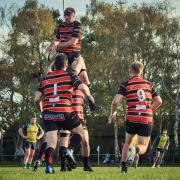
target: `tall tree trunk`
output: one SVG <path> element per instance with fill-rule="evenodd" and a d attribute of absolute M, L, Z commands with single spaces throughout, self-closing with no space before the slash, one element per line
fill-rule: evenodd
<path fill-rule="evenodd" d="M 1 161 L 2 163 L 4 159 L 3 158 L 3 129 L 1 127 L 0 132 L 0 151 Z"/>
<path fill-rule="evenodd" d="M 115 157 L 115 161 L 116 163 L 119 158 L 120 154 L 118 140 L 118 124 L 116 116 L 115 115 L 114 122 L 114 143 Z"/>

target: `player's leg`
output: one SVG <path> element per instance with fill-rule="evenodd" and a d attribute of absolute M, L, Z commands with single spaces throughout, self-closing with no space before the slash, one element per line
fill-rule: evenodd
<path fill-rule="evenodd" d="M 156 156 L 154 160 L 154 162 L 152 168 L 154 168 L 155 167 L 157 162 L 158 162 L 160 156 L 160 152 L 158 148 L 156 151 Z"/>
<path fill-rule="evenodd" d="M 35 153 L 35 150 L 32 146 L 30 152 L 27 165 L 27 169 L 30 169 L 31 168 L 31 164 Z"/>
<path fill-rule="evenodd" d="M 134 167 L 136 168 L 138 166 L 139 160 L 139 154 L 137 153 L 134 159 Z"/>
<path fill-rule="evenodd" d="M 93 170 L 90 165 L 89 162 L 90 151 L 89 138 L 89 134 L 87 128 L 88 127 L 84 127 L 84 131 L 85 143 L 82 143 L 82 152 L 84 167 L 84 171 L 89 171 L 93 172 Z"/>
<path fill-rule="evenodd" d="M 121 161 L 124 162 L 126 162 L 128 157 L 128 153 L 133 137 L 134 139 L 135 134 L 130 134 L 126 132 L 126 136 L 124 145 L 123 146 L 122 153 L 122 157 Z"/>
<path fill-rule="evenodd" d="M 138 135 L 138 145 L 136 146 L 136 150 L 138 151 L 135 151 L 139 154 L 144 154 L 147 150 L 149 144 L 150 138 L 151 137 L 147 137 Z"/>
<path fill-rule="evenodd" d="M 29 145 L 26 144 L 24 158 L 24 168 L 27 168 L 27 165 L 28 161 L 31 148 L 30 149 Z M 27 143 L 29 144 L 28 141 Z"/>
<path fill-rule="evenodd" d="M 79 75 L 79 77 L 83 83 L 88 84 L 86 85 L 90 85 L 90 82 L 87 74 L 86 67 L 84 60 L 79 54 L 78 56 L 71 57 L 74 58 L 74 59 L 71 64 L 71 68 Z"/>
<path fill-rule="evenodd" d="M 70 166 L 66 163 L 66 158 L 69 153 L 68 147 L 70 134 L 70 131 L 64 130 L 60 130 L 60 144 L 59 151 L 60 155 L 61 167 L 61 171 L 72 170 Z"/>
<path fill-rule="evenodd" d="M 57 145 L 57 132 L 59 131 L 55 130 L 50 131 L 46 132 L 47 150 L 46 148 L 45 155 L 46 168 L 45 172 L 48 173 L 54 173 L 53 166 L 53 156 L 55 149 Z"/>
<path fill-rule="evenodd" d="M 126 132 L 125 144 L 123 146 L 122 153 L 122 157 L 121 162 L 122 168 L 121 173 L 127 173 L 127 166 L 128 166 L 127 162 L 129 149 L 133 138 L 134 138 L 135 134 L 130 134 Z"/>
<path fill-rule="evenodd" d="M 160 153 L 159 158 L 157 163 L 157 167 L 160 167 L 161 164 L 164 156 L 164 150 L 160 151 Z"/>
<path fill-rule="evenodd" d="M 35 161 L 33 171 L 37 171 L 38 167 L 41 166 L 41 165 L 44 160 L 46 147 L 47 147 L 47 144 L 46 139 L 41 146 L 37 157 L 37 160 Z"/>

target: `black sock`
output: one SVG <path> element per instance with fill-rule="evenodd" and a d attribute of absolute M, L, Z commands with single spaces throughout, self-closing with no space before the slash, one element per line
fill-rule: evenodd
<path fill-rule="evenodd" d="M 66 167 L 66 156 L 65 151 L 66 147 L 60 146 L 59 150 L 60 156 L 61 165 L 61 169 L 65 169 Z"/>
<path fill-rule="evenodd" d="M 89 157 L 83 157 L 83 159 L 84 167 L 90 166 L 89 165 Z"/>
<path fill-rule="evenodd" d="M 47 145 L 47 142 L 44 142 L 41 146 L 40 151 L 38 155 L 38 159 L 42 160 L 43 156 L 44 156 Z"/>
<path fill-rule="evenodd" d="M 46 165 L 52 165 L 53 164 L 53 160 L 52 156 L 53 158 L 54 149 L 51 147 L 50 147 L 46 149 L 45 154 L 45 159 Z"/>
<path fill-rule="evenodd" d="M 122 166 L 127 166 L 127 162 L 124 161 L 122 162 L 121 163 Z"/>

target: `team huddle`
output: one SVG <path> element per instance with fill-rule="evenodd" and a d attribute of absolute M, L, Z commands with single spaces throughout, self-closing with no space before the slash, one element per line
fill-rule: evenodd
<path fill-rule="evenodd" d="M 90 82 L 86 70 L 86 66 L 83 58 L 80 53 L 81 51 L 81 42 L 83 38 L 81 31 L 81 24 L 75 20 L 75 10 L 72 8 L 67 8 L 64 12 L 65 21 L 59 25 L 56 36 L 52 43 L 47 47 L 46 51 L 52 54 L 52 62 L 47 70 L 45 78 L 40 82 L 35 94 L 34 100 L 41 112 L 44 130 L 36 122 L 36 118 L 33 114 L 29 123 L 22 126 L 19 130 L 20 135 L 26 140 L 26 150 L 24 160 L 24 168 L 30 168 L 34 154 L 37 140 L 44 137 L 44 141 L 39 152 L 37 160 L 33 168 L 35 172 L 44 160 L 46 164 L 45 172 L 50 174 L 55 172 L 53 166 L 53 155 L 57 146 L 58 136 L 60 133 L 60 140 L 59 153 L 61 165 L 61 171 L 71 170 L 76 168 L 76 162 L 73 157 L 72 152 L 75 147 L 81 145 L 81 149 L 84 166 L 84 171 L 93 171 L 89 162 L 90 151 L 88 130 L 84 116 L 84 109 L 85 99 L 88 99 L 89 107 L 91 112 L 100 111 L 102 107 L 97 104 L 90 91 Z M 135 160 L 137 166 L 138 157 L 146 152 L 149 145 L 150 138 L 153 125 L 153 112 L 162 104 L 162 100 L 151 83 L 147 80 L 141 77 L 144 67 L 142 63 L 138 61 L 134 61 L 130 66 L 130 74 L 131 78 L 120 84 L 117 92 L 111 105 L 111 112 L 108 121 L 110 125 L 115 115 L 116 110 L 122 99 L 125 98 L 127 103 L 126 130 L 125 144 L 123 146 L 121 163 L 121 173 L 127 173 L 129 164 L 130 166 Z M 156 150 L 157 158 L 154 159 L 153 167 L 160 166 L 164 153 L 164 149 L 168 149 L 169 144 L 167 132 L 155 139 L 159 143 Z M 136 143 L 132 143 L 135 136 L 136 138 Z"/>

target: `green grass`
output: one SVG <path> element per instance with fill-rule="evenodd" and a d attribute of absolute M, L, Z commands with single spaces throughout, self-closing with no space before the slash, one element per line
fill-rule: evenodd
<path fill-rule="evenodd" d="M 55 168 L 56 173 L 54 174 L 45 174 L 44 171 L 44 167 L 41 168 L 35 173 L 30 170 L 25 170 L 21 168 L 17 167 L 0 167 L 0 180 L 117 180 L 115 179 L 124 180 L 175 180 L 179 180 L 180 178 L 180 169 L 177 167 L 164 167 L 152 169 L 151 167 L 140 167 L 136 169 L 134 168 L 129 168 L 129 170 L 128 174 L 124 175 L 119 173 L 119 168 L 115 167 L 108 167 L 94 168 L 95 171 L 92 173 L 84 172 L 81 167 L 77 169 L 72 172 L 68 172 L 64 173 L 60 172 L 58 167 Z"/>

